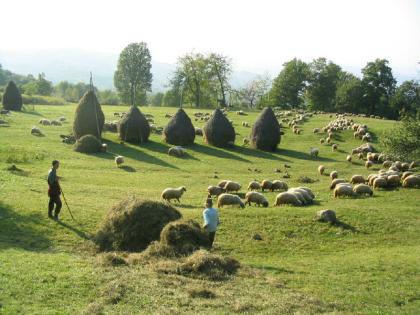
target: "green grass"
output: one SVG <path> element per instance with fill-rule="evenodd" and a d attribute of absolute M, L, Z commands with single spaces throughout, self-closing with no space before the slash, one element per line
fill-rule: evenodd
<path fill-rule="evenodd" d="M 103 137 L 108 146 L 108 153 L 86 155 L 74 152 L 71 146 L 62 143 L 58 135 L 70 133 L 75 105 L 45 106 L 36 105 L 36 112 L 13 113 L 7 120 L 11 126 L 0 128 L 0 314 L 95 314 L 101 311 L 107 314 L 191 314 L 216 313 L 309 314 L 327 312 L 339 314 L 417 314 L 420 307 L 420 239 L 419 190 L 402 188 L 392 191 L 376 190 L 373 198 L 347 199 L 334 199 L 328 189 L 330 178 L 316 174 L 318 165 L 323 163 L 328 171 L 337 170 L 340 178 L 349 178 L 355 174 L 367 175 L 378 170 L 379 166 L 367 171 L 362 162 L 349 163 L 344 160 L 349 151 L 362 143 L 353 138 L 351 131 L 341 132 L 335 140 L 339 145 L 338 152 L 332 152 L 330 146 L 319 144 L 320 135 L 312 134 L 312 128 L 325 126 L 331 119 L 328 115 L 317 115 L 302 125 L 303 134 L 295 135 L 287 127 L 277 153 L 262 152 L 241 146 L 242 138 L 249 134 L 250 128 L 242 127 L 241 121 L 253 122 L 258 113 L 252 111 L 247 117 L 229 113 L 238 134 L 235 149 L 227 150 L 208 146 L 198 137 L 194 146 L 187 147 L 188 157 L 179 159 L 167 155 L 168 145 L 157 135 L 152 135 L 150 143 L 140 146 L 121 144 L 115 133 L 104 133 Z M 284 164 L 290 165 L 288 187 L 301 186 L 297 178 L 305 175 L 318 181 L 308 185 L 316 194 L 316 204 L 305 207 L 272 207 L 276 193 L 266 193 L 271 205 L 267 208 L 248 207 L 243 210 L 232 208 L 220 209 L 221 225 L 216 237 L 215 252 L 238 258 L 244 267 L 239 275 L 228 281 L 212 282 L 159 272 L 147 265 L 119 267 L 103 267 L 89 247 L 89 239 L 112 204 L 129 195 L 157 200 L 165 187 L 187 186 L 187 191 L 178 207 L 185 217 L 200 221 L 207 186 L 224 179 L 238 180 L 245 188 L 250 180 L 281 179 L 283 173 L 275 173 L 274 169 L 279 168 L 284 172 Z M 53 159 L 61 160 L 62 187 L 74 215 L 79 223 L 73 222 L 64 207 L 61 224 L 47 219 L 47 195 L 46 174 Z M 67 116 L 68 122 L 62 126 L 40 126 L 46 137 L 31 136 L 30 129 L 43 117 L 52 119 Z M 321 209 L 334 209 L 343 225 L 339 227 L 314 221 L 315 213 Z M 394 125 L 393 121 L 355 118 L 357 122 L 366 123 L 377 138 Z M 142 108 L 143 112 L 153 114 L 158 125 L 163 126 L 166 122 L 165 113 L 175 113 L 175 108 Z M 124 107 L 102 106 L 108 120 L 113 120 L 113 112 L 126 111 Z M 125 156 L 126 169 L 116 167 L 112 158 L 117 154 Z M 209 289 L 216 297 L 208 299 L 187 293 Z M 309 147 L 318 147 L 321 155 L 316 160 L 309 158 Z M 23 172 L 10 172 L 5 169 L 15 163 Z M 253 233 L 260 233 L 263 241 L 252 240 Z M 196 126 L 202 126 L 202 122 L 194 122 Z M 186 109 L 191 116 L 194 110 Z"/>

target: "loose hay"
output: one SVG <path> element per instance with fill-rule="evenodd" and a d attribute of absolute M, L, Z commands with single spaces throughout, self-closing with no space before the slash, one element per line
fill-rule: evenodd
<path fill-rule="evenodd" d="M 100 141 L 95 136 L 88 134 L 90 135 L 85 135 L 81 137 L 81 138 L 77 140 L 74 146 L 74 150 L 78 152 L 85 153 L 96 153 L 101 151 L 102 145 Z"/>

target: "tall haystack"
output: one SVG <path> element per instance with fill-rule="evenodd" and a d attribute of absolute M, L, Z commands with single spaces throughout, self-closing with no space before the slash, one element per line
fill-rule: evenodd
<path fill-rule="evenodd" d="M 205 125 L 203 129 L 204 133 L 205 141 L 209 144 L 220 147 L 225 147 L 232 146 L 235 140 L 235 131 L 232 125 L 222 112 L 220 109 L 216 109 L 212 114 L 210 118 Z"/>
<path fill-rule="evenodd" d="M 261 112 L 253 126 L 250 139 L 252 147 L 262 150 L 267 151 L 275 151 L 281 139 L 280 126 L 271 107 L 267 107 Z"/>
<path fill-rule="evenodd" d="M 195 139 L 195 129 L 189 117 L 183 109 L 179 109 L 175 115 L 173 116 L 164 129 L 163 134 L 164 140 L 168 143 L 175 145 L 183 146 L 193 144 Z"/>
<path fill-rule="evenodd" d="M 22 97 L 19 90 L 14 82 L 15 81 L 9 81 L 8 85 L 7 85 L 3 95 L 2 102 L 3 108 L 7 110 L 20 111 L 21 111 L 23 102 L 22 101 Z"/>
<path fill-rule="evenodd" d="M 129 110 L 120 121 L 119 126 L 119 135 L 121 140 L 126 141 L 132 143 L 140 144 L 148 141 L 150 134 L 150 127 L 149 123 L 144 115 L 140 111 L 136 106 L 131 106 Z"/>
<path fill-rule="evenodd" d="M 99 139 L 101 139 L 101 135 L 105 119 L 104 114 L 98 101 L 93 89 L 88 90 L 80 100 L 75 113 L 75 117 L 73 125 L 73 134 L 77 140 L 78 139 L 85 135 L 89 134 L 94 136 Z"/>

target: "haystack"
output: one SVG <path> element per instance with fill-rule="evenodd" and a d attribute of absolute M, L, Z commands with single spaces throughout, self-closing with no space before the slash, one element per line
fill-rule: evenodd
<path fill-rule="evenodd" d="M 3 95 L 2 102 L 3 108 L 6 110 L 21 111 L 23 102 L 22 101 L 22 97 L 19 90 L 14 82 L 15 81 L 9 81 L 8 85 L 7 85 Z"/>
<path fill-rule="evenodd" d="M 235 140 L 235 131 L 232 125 L 222 112 L 220 109 L 216 109 L 212 114 L 210 118 L 205 125 L 203 129 L 204 133 L 205 141 L 209 144 L 220 147 L 225 147 L 232 146 Z"/>
<path fill-rule="evenodd" d="M 112 208 L 107 215 L 97 233 L 95 238 L 100 250 L 105 251 L 113 250 L 136 251 L 143 251 L 151 242 L 159 239 L 161 232 L 165 225 L 181 218 L 180 212 L 170 205 L 155 201 L 145 200 L 141 200 L 134 198 L 129 198 L 123 200 Z"/>
<path fill-rule="evenodd" d="M 266 151 L 275 151 L 281 139 L 280 126 L 271 107 L 266 107 L 261 113 L 254 124 L 252 130 L 250 138 L 251 138 L 251 145 L 255 148 Z"/>
<path fill-rule="evenodd" d="M 119 135 L 121 140 L 126 141 L 131 143 L 140 144 L 148 141 L 150 134 L 150 127 L 149 123 L 144 115 L 140 111 L 136 106 L 131 106 L 128 112 L 124 116 L 119 123 Z"/>
<path fill-rule="evenodd" d="M 76 107 L 75 117 L 73 125 L 73 134 L 77 140 L 78 139 L 85 135 L 89 134 L 94 136 L 100 140 L 105 119 L 104 114 L 93 90 L 88 90 L 83 96 L 80 100 L 77 109 Z"/>
<path fill-rule="evenodd" d="M 176 114 L 172 117 L 164 129 L 163 134 L 164 140 L 168 143 L 175 145 L 179 145 L 183 146 L 193 144 L 195 139 L 195 129 L 189 117 L 183 109 L 179 109 Z"/>
<path fill-rule="evenodd" d="M 100 151 L 102 147 L 101 141 L 94 136 L 89 134 L 85 135 L 78 139 L 74 145 L 74 150 L 78 152 L 85 153 L 96 153 Z"/>

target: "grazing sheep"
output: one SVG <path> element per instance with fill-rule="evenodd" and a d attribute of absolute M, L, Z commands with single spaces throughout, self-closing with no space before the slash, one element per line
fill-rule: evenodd
<path fill-rule="evenodd" d="M 361 195 L 367 195 L 371 196 L 373 195 L 373 191 L 372 190 L 368 185 L 364 184 L 360 183 L 362 184 L 358 184 L 353 187 L 353 191 L 358 194 Z"/>
<path fill-rule="evenodd" d="M 45 125 L 51 125 L 51 121 L 47 119 L 41 119 L 39 122 L 40 124 Z"/>
<path fill-rule="evenodd" d="M 338 145 L 337 144 L 333 144 L 332 147 L 332 151 L 336 151 L 338 149 Z"/>
<path fill-rule="evenodd" d="M 325 143 L 325 139 L 323 138 L 321 138 L 320 141 L 321 144 L 324 144 Z"/>
<path fill-rule="evenodd" d="M 249 184 L 247 189 L 249 190 L 253 190 L 252 191 L 261 189 L 261 186 L 259 182 L 255 181 L 251 181 Z"/>
<path fill-rule="evenodd" d="M 62 122 L 66 121 L 66 117 L 62 116 L 58 118 L 58 121 Z"/>
<path fill-rule="evenodd" d="M 337 171 L 333 171 L 330 173 L 330 177 L 332 180 L 337 178 L 338 176 L 338 172 Z"/>
<path fill-rule="evenodd" d="M 365 162 L 365 167 L 368 169 L 373 166 L 373 162 L 369 160 Z"/>
<path fill-rule="evenodd" d="M 351 185 L 346 185 L 340 184 L 342 185 L 338 185 L 334 190 L 334 197 L 336 198 L 346 196 L 350 197 L 354 197 L 355 196 L 355 192 L 353 190 Z"/>
<path fill-rule="evenodd" d="M 33 126 L 31 129 L 31 133 L 32 135 L 41 136 L 43 135 L 42 131 L 37 127 Z"/>
<path fill-rule="evenodd" d="M 379 188 L 387 188 L 388 185 L 387 180 L 385 177 L 378 177 L 373 180 L 373 187 L 374 189 Z"/>
<path fill-rule="evenodd" d="M 186 188 L 183 186 L 176 188 L 168 188 L 164 189 L 161 195 L 161 198 L 169 202 L 173 199 L 175 199 L 179 202 L 180 202 L 179 197 L 180 199 L 184 192 L 186 192 Z"/>
<path fill-rule="evenodd" d="M 318 168 L 318 171 L 320 175 L 324 175 L 323 174 L 325 170 L 325 166 L 324 165 L 320 165 Z"/>
<path fill-rule="evenodd" d="M 346 159 L 348 162 L 352 162 L 352 156 L 351 155 L 347 155 L 346 158 Z"/>
<path fill-rule="evenodd" d="M 329 145 L 330 144 L 332 140 L 331 137 L 327 137 L 326 141 Z"/>
<path fill-rule="evenodd" d="M 317 148 L 310 148 L 310 153 L 311 157 L 316 157 L 314 158 L 318 157 L 319 151 L 319 149 Z"/>
<path fill-rule="evenodd" d="M 211 196 L 218 196 L 226 191 L 222 188 L 218 186 L 209 186 L 207 189 L 208 194 Z"/>
<path fill-rule="evenodd" d="M 414 173 L 410 171 L 407 171 L 403 173 L 401 177 L 402 182 L 406 177 L 407 177 L 414 174 Z"/>
<path fill-rule="evenodd" d="M 337 178 L 333 180 L 332 181 L 330 185 L 330 190 L 335 189 L 336 185 L 343 183 L 349 183 L 344 179 L 339 179 Z"/>
<path fill-rule="evenodd" d="M 320 131 L 320 129 L 318 128 L 314 128 L 313 131 L 313 133 L 319 133 Z"/>
<path fill-rule="evenodd" d="M 176 157 L 181 157 L 185 155 L 185 149 L 183 147 L 179 146 L 175 146 L 168 149 L 168 155 Z"/>
<path fill-rule="evenodd" d="M 359 159 L 362 160 L 364 159 L 364 157 L 363 153 L 359 153 L 358 156 Z"/>
<path fill-rule="evenodd" d="M 414 169 L 417 165 L 415 161 L 412 161 L 409 166 L 409 169 Z"/>
<path fill-rule="evenodd" d="M 122 156 L 116 156 L 114 160 L 118 168 L 121 164 L 125 163 L 124 162 L 124 157 Z"/>
<path fill-rule="evenodd" d="M 241 188 L 241 184 L 238 183 L 233 181 L 227 181 L 224 187 L 224 188 L 227 193 L 232 192 L 238 192 Z"/>
<path fill-rule="evenodd" d="M 271 191 L 284 190 L 288 190 L 288 186 L 286 182 L 278 180 L 275 180 L 272 182 Z"/>
<path fill-rule="evenodd" d="M 51 123 L 52 126 L 62 126 L 62 123 L 60 121 L 56 120 L 52 120 Z"/>
<path fill-rule="evenodd" d="M 203 136 L 203 132 L 202 128 L 195 127 L 195 135 L 199 136 Z"/>
<path fill-rule="evenodd" d="M 408 163 L 403 163 L 402 162 L 401 167 L 400 169 L 403 171 L 407 171 L 410 167 L 410 164 Z"/>
<path fill-rule="evenodd" d="M 402 186 L 405 188 L 407 188 L 420 187 L 420 175 L 411 175 L 407 177 L 406 177 L 403 182 Z"/>
<path fill-rule="evenodd" d="M 217 206 L 220 207 L 228 205 L 238 205 L 242 208 L 245 208 L 245 205 L 239 196 L 231 194 L 225 193 L 222 194 L 218 196 L 218 201 Z"/>
<path fill-rule="evenodd" d="M 366 181 L 362 175 L 353 175 L 350 181 L 350 183 L 354 184 L 365 183 Z"/>
<path fill-rule="evenodd" d="M 224 187 L 228 181 L 229 180 L 223 180 L 221 181 L 216 185 L 222 188 L 224 188 Z"/>
<path fill-rule="evenodd" d="M 311 197 L 313 200 L 315 197 L 315 196 L 311 189 L 310 189 L 306 187 L 298 187 L 298 189 L 301 189 L 306 191 Z"/>
<path fill-rule="evenodd" d="M 288 204 L 295 206 L 302 206 L 302 202 L 299 200 L 295 194 L 288 192 L 281 192 L 283 193 L 279 193 L 276 197 L 275 204 L 273 205 L 278 206 Z"/>
<path fill-rule="evenodd" d="M 309 204 L 313 203 L 313 199 L 309 193 L 306 190 L 298 188 L 292 188 L 287 191 L 297 195 L 298 197 L 298 195 L 302 197 L 303 198 L 299 200 L 303 200 L 303 204 Z M 299 196 L 298 198 L 300 198 Z"/>
<path fill-rule="evenodd" d="M 263 180 L 261 183 L 261 188 L 264 193 L 265 188 L 266 189 L 271 190 L 272 186 L 272 182 L 268 180 Z"/>
<path fill-rule="evenodd" d="M 377 174 L 370 174 L 367 179 L 368 184 L 369 186 L 373 186 L 373 183 L 375 179 L 379 177 L 379 175 Z"/>
<path fill-rule="evenodd" d="M 258 192 L 252 191 L 251 192 L 247 192 L 245 196 L 245 203 L 248 203 L 250 207 L 251 206 L 251 202 L 255 203 L 258 206 L 262 205 L 264 207 L 268 207 L 269 204 L 267 200 L 264 195 Z"/>
<path fill-rule="evenodd" d="M 383 168 L 388 168 L 392 166 L 392 161 L 388 160 L 385 160 L 382 164 Z"/>
<path fill-rule="evenodd" d="M 336 214 L 335 211 L 326 209 L 328 210 L 321 210 L 317 212 L 317 216 L 319 221 L 326 222 L 334 223 L 337 222 Z"/>
<path fill-rule="evenodd" d="M 400 177 L 401 176 L 397 175 L 392 174 L 387 177 L 387 183 L 388 187 L 398 187 L 400 183 Z"/>

